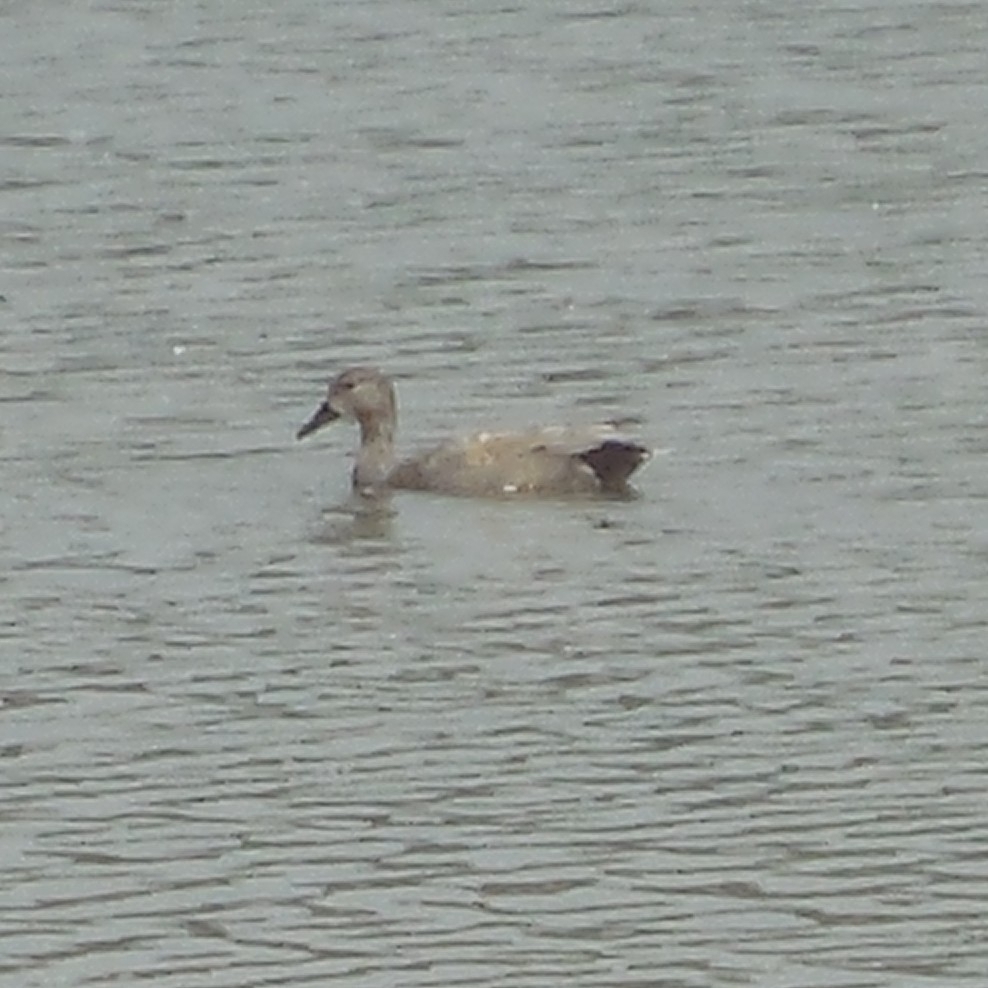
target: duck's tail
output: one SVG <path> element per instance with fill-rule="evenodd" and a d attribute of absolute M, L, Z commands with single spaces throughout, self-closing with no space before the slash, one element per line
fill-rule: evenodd
<path fill-rule="evenodd" d="M 628 479 L 640 465 L 651 458 L 651 451 L 643 446 L 628 441 L 613 439 L 607 440 L 592 448 L 578 454 L 579 458 L 593 470 L 599 480 L 602 490 L 619 492 L 624 489 Z"/>

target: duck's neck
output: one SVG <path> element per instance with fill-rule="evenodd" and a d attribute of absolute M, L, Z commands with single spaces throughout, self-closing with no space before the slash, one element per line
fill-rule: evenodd
<path fill-rule="evenodd" d="M 353 472 L 353 487 L 360 491 L 371 491 L 384 486 L 394 462 L 394 441 L 395 423 L 391 421 L 368 420 L 364 419 L 359 421 L 360 431 L 360 443 Z"/>

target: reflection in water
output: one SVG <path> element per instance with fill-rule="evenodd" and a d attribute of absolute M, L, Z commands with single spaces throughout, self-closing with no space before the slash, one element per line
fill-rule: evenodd
<path fill-rule="evenodd" d="M 373 497 L 364 496 L 358 493 L 351 493 L 345 501 L 334 507 L 323 509 L 317 529 L 310 537 L 312 542 L 330 545 L 339 545 L 362 540 L 388 540 L 392 537 L 396 512 L 394 499 L 386 494 Z"/>

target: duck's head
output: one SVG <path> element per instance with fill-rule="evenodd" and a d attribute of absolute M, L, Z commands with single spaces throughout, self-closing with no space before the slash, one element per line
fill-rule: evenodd
<path fill-rule="evenodd" d="M 302 439 L 338 418 L 345 418 L 359 422 L 363 429 L 376 431 L 382 428 L 393 428 L 396 417 L 396 405 L 393 386 L 388 378 L 375 368 L 358 366 L 343 371 L 330 382 L 326 399 L 322 402 L 311 417 L 297 432 L 297 439 Z"/>

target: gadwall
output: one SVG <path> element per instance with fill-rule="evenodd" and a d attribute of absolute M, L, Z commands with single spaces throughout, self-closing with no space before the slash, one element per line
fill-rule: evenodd
<path fill-rule="evenodd" d="M 621 437 L 617 423 L 604 423 L 590 426 L 537 428 L 519 432 L 485 432 L 450 440 L 409 459 L 395 462 L 394 450 L 397 410 L 394 388 L 390 379 L 373 367 L 351 367 L 331 381 L 326 399 L 296 434 L 300 440 L 340 417 L 356 421 L 360 429 L 360 441 L 352 476 L 354 490 L 367 495 L 391 489 L 422 490 L 451 494 L 482 496 L 515 495 L 618 494 L 628 493 L 628 477 L 651 455 L 648 449 Z"/>

